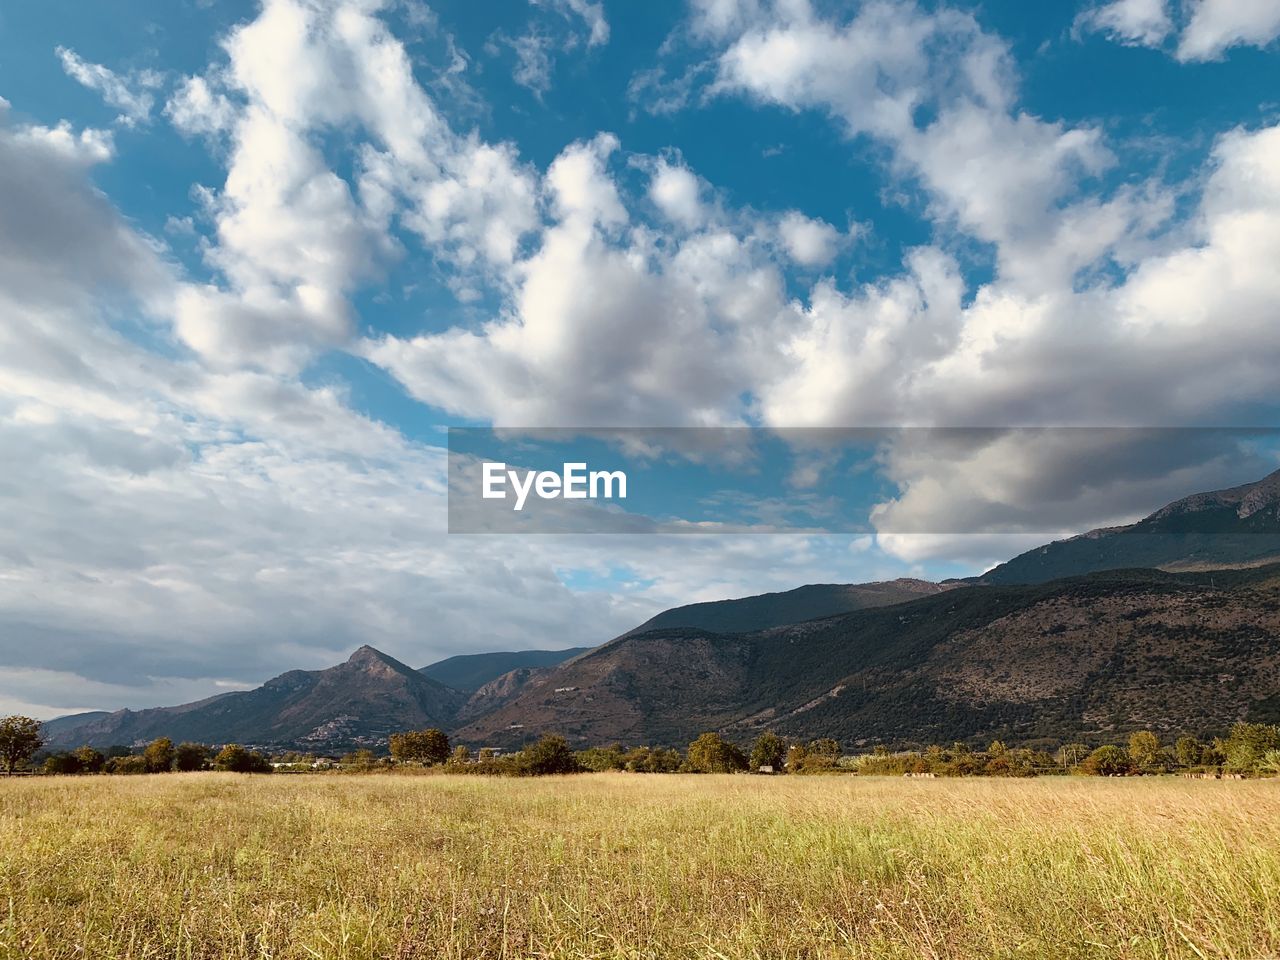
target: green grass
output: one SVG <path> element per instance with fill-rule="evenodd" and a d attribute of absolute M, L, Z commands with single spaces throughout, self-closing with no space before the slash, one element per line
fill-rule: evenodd
<path fill-rule="evenodd" d="M 934 957 L 1262 957 L 1280 954 L 1280 782 L 1082 779 L 914 781 L 847 777 L 709 777 L 609 774 L 537 780 L 426 776 L 239 776 L 195 774 L 151 777 L 27 778 L 0 783 L 0 958 L 355 958 L 608 957 L 699 958 Z"/>

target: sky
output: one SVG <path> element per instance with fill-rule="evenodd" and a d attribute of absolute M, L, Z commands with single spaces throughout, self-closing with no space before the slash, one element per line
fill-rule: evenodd
<path fill-rule="evenodd" d="M 1274 446 L 1211 428 L 1276 427 L 1280 361 L 1280 0 L 1117 0 L 1108 3 L 510 0 L 265 0 L 261 2 L 47 2 L 0 6 L 0 714 L 56 714 L 175 703 L 255 684 L 286 669 L 327 667 L 366 642 L 415 666 L 457 653 L 599 644 L 672 605 L 826 582 L 972 574 L 1054 535 L 1135 518 L 1182 494 L 1255 479 L 1278 464 Z M 941 451 L 898 438 L 879 446 L 862 529 L 687 537 L 663 532 L 485 536 L 448 533 L 448 429 L 727 428 L 763 438 L 774 503 L 825 495 L 832 462 L 791 439 L 812 428 L 983 427 Z M 763 517 L 763 490 L 735 521 Z"/>

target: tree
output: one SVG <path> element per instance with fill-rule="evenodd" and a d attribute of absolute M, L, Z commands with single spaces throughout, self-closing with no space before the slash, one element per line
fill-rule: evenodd
<path fill-rule="evenodd" d="M 246 773 L 259 773 L 271 771 L 270 763 L 261 754 L 250 751 L 238 744 L 227 744 L 219 752 L 214 759 L 214 764 L 218 769 L 229 772 Z"/>
<path fill-rule="evenodd" d="M 84 745 L 71 753 L 77 760 L 83 773 L 96 774 L 102 772 L 106 759 L 102 753 L 88 745 Z"/>
<path fill-rule="evenodd" d="M 1177 739 L 1174 748 L 1175 759 L 1180 767 L 1192 767 L 1201 764 L 1204 751 L 1204 747 L 1195 736 L 1185 735 Z"/>
<path fill-rule="evenodd" d="M 594 747 L 578 752 L 576 756 L 579 763 L 584 769 L 596 772 L 618 771 L 624 769 L 626 764 L 625 753 L 620 744 L 615 744 L 609 747 Z"/>
<path fill-rule="evenodd" d="M 841 748 L 839 742 L 831 738 L 821 738 L 811 742 L 808 748 L 810 753 L 829 759 L 833 762 L 839 759 L 841 752 Z"/>
<path fill-rule="evenodd" d="M 1280 775 L 1280 749 L 1273 749 L 1266 752 L 1261 759 L 1258 766 L 1259 772 L 1271 775 Z"/>
<path fill-rule="evenodd" d="M 205 745 L 190 742 L 184 742 L 174 750 L 173 766 L 175 770 L 187 772 L 203 770 L 210 751 Z"/>
<path fill-rule="evenodd" d="M 810 773 L 827 771 L 833 769 L 838 762 L 841 752 L 840 744 L 832 738 L 821 738 L 811 741 L 806 747 L 803 755 L 798 757 L 791 772 L 803 772 Z"/>
<path fill-rule="evenodd" d="M 521 753 L 518 762 L 518 769 L 522 774 L 535 776 L 581 772 L 582 767 L 562 736 L 547 735 Z"/>
<path fill-rule="evenodd" d="M 782 738 L 770 731 L 766 731 L 759 736 L 753 746 L 750 761 L 750 768 L 754 771 L 758 771 L 764 767 L 769 767 L 775 772 L 781 772 L 786 754 L 786 743 Z"/>
<path fill-rule="evenodd" d="M 43 765 L 43 773 L 51 775 L 70 775 L 80 773 L 82 768 L 78 758 L 72 753 L 52 754 L 46 758 Z"/>
<path fill-rule="evenodd" d="M 40 731 L 40 723 L 32 718 L 19 715 L 11 715 L 0 720 L 0 762 L 4 767 L 6 775 L 12 775 L 14 771 L 25 765 L 43 745 L 44 741 Z"/>
<path fill-rule="evenodd" d="M 166 736 L 154 740 L 144 749 L 143 756 L 149 773 L 156 773 L 169 772 L 173 764 L 174 758 L 174 746 L 172 740 Z"/>
<path fill-rule="evenodd" d="M 1228 737 L 1223 746 L 1226 768 L 1234 772 L 1245 773 L 1256 772 L 1263 758 L 1269 751 L 1280 749 L 1280 727 L 1257 723 L 1238 722 L 1232 726 Z"/>
<path fill-rule="evenodd" d="M 460 765 L 468 763 L 471 758 L 471 752 L 469 748 L 464 745 L 459 745 L 453 749 L 448 759 L 449 765 Z"/>
<path fill-rule="evenodd" d="M 747 768 L 747 758 L 736 746 L 722 739 L 717 733 L 710 732 L 700 735 L 690 746 L 687 753 L 687 764 L 690 771 L 697 773 L 730 773 Z"/>
<path fill-rule="evenodd" d="M 640 773 L 673 773 L 679 770 L 684 760 L 676 749 L 636 747 L 626 755 L 625 766 L 628 771 Z"/>
<path fill-rule="evenodd" d="M 1128 752 L 1117 746 L 1111 745 L 1105 745 L 1096 749 L 1086 758 L 1081 767 L 1086 773 L 1102 776 L 1117 776 L 1129 774 L 1131 768 L 1131 759 Z"/>
<path fill-rule="evenodd" d="M 106 772 L 111 774 L 126 775 L 144 774 L 148 772 L 145 760 L 141 755 L 128 755 L 110 758 L 104 768 Z"/>
<path fill-rule="evenodd" d="M 391 755 L 397 762 L 414 762 L 431 765 L 444 763 L 450 756 L 450 744 L 447 735 L 437 727 L 423 730 L 393 734 L 389 739 L 389 747 Z"/>
<path fill-rule="evenodd" d="M 798 773 L 804 768 L 808 757 L 808 750 L 804 745 L 798 744 L 793 744 L 789 749 L 786 755 L 785 764 L 788 773 Z"/>
<path fill-rule="evenodd" d="M 1154 772 L 1163 768 L 1163 752 L 1158 738 L 1153 732 L 1144 730 L 1135 732 L 1130 736 L 1129 741 L 1128 753 L 1133 766 L 1138 772 Z"/>

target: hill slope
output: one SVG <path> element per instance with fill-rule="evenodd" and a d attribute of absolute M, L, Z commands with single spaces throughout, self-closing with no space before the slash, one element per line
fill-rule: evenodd
<path fill-rule="evenodd" d="M 452 656 L 419 669 L 422 674 L 454 689 L 468 693 L 473 693 L 485 685 L 514 670 L 529 670 L 555 666 L 589 649 L 585 647 L 560 650 L 533 650 L 509 652 L 495 652 Z"/>
<path fill-rule="evenodd" d="M 133 711 L 123 710 L 70 726 L 54 723 L 50 746 L 134 744 L 162 736 L 207 743 L 234 742 L 331 750 L 366 744 L 383 744 L 390 732 L 429 726 L 449 726 L 465 696 L 369 646 L 362 646 L 346 662 L 321 671 L 289 671 L 250 691 L 234 692 L 180 706 Z"/>
<path fill-rule="evenodd" d="M 904 578 L 898 580 L 860 584 L 818 584 L 802 586 L 785 592 L 769 593 L 738 599 L 697 603 L 669 609 L 655 616 L 627 634 L 632 635 L 658 629 L 685 627 L 717 633 L 746 632 L 869 608 L 900 603 L 941 592 L 949 587 L 923 580 Z"/>
<path fill-rule="evenodd" d="M 1001 564 L 979 578 L 981 582 L 995 584 L 1035 583 L 1102 570 L 1142 567 L 1173 569 L 1205 569 L 1237 567 L 1280 559 L 1280 470 L 1256 482 L 1224 490 L 1196 494 L 1173 502 L 1135 524 L 1095 530 L 1079 536 L 1041 546 Z"/>
<path fill-rule="evenodd" d="M 1245 716 L 1271 716 L 1280 704 L 1280 566 L 1225 573 L 1173 575 L 1151 570 L 1102 573 L 1038 586 L 973 586 L 903 604 L 744 634 L 718 634 L 686 628 L 658 629 L 621 638 L 539 678 L 506 705 L 456 732 L 462 741 L 512 745 L 544 732 L 562 733 L 578 743 L 626 742 L 683 745 L 703 730 L 719 730 L 744 741 L 766 728 L 801 737 L 836 736 L 847 746 L 1003 738 L 1021 742 L 1038 738 L 1101 740 L 1141 727 L 1214 732 Z"/>

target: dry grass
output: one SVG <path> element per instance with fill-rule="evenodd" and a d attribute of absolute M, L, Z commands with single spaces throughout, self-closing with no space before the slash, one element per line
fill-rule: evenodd
<path fill-rule="evenodd" d="M 0 782 L 0 958 L 321 958 L 648 957 L 658 958 L 977 957 L 1260 957 L 1280 955 L 1280 783 L 1047 779 L 1032 781 L 644 776 L 618 774 L 529 781 L 434 777 L 245 777 L 199 774 L 130 778 L 37 778 Z"/>

